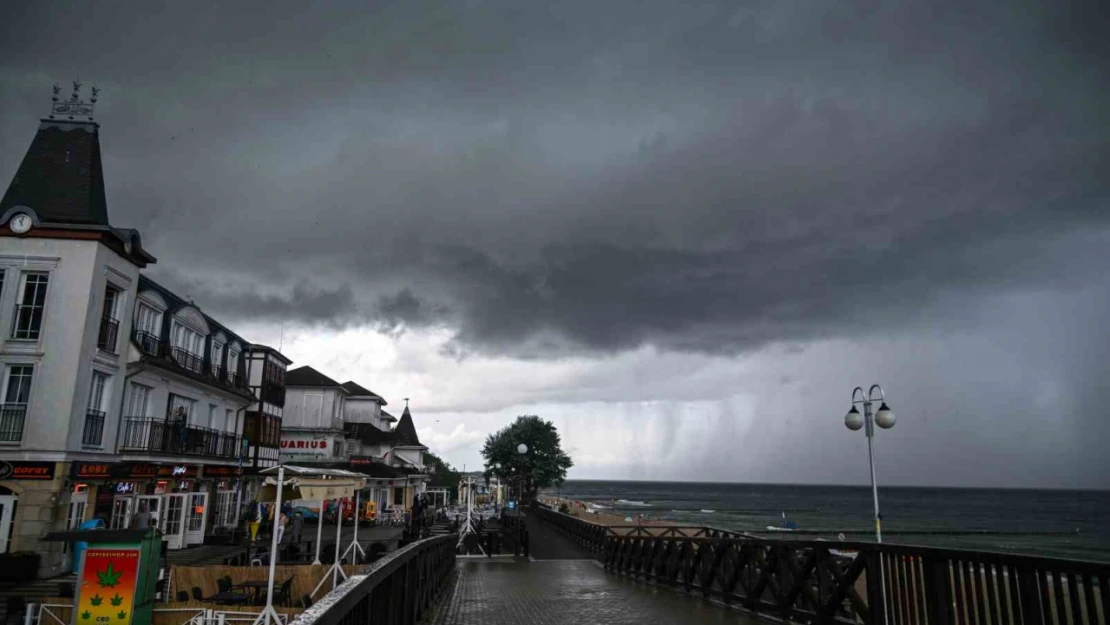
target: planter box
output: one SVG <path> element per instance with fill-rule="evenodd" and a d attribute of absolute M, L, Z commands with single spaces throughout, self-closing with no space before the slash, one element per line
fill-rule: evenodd
<path fill-rule="evenodd" d="M 19 554 L 0 554 L 0 582 L 27 582 L 36 580 L 41 557 L 39 553 L 21 553 Z"/>

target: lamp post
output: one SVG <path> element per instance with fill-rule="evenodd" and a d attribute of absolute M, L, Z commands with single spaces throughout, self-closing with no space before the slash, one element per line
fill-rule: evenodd
<path fill-rule="evenodd" d="M 892 428 L 896 420 L 895 416 L 886 403 L 883 391 L 879 385 L 875 383 L 865 395 L 862 387 L 856 387 L 853 391 L 851 408 L 845 417 L 845 425 L 849 430 L 857 431 L 864 427 L 868 445 L 868 454 L 873 495 L 875 536 L 877 543 L 882 543 L 881 528 L 881 519 L 873 455 L 873 438 L 876 425 L 884 429 Z M 872 405 L 876 399 L 874 395 L 878 391 L 879 410 L 873 416 Z M 857 404 L 862 404 L 864 408 L 862 416 L 857 408 Z"/>

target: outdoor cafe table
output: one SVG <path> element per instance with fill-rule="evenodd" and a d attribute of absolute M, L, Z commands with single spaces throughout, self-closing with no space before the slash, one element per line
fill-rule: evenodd
<path fill-rule="evenodd" d="M 234 605 L 246 603 L 251 600 L 251 595 L 248 593 L 237 593 L 229 591 L 218 593 L 210 598 L 212 601 L 219 604 L 227 604 Z"/>
<path fill-rule="evenodd" d="M 253 589 L 254 591 L 254 603 L 261 605 L 262 599 L 261 595 L 263 590 L 268 589 L 268 580 L 251 580 L 232 586 L 236 588 Z"/>

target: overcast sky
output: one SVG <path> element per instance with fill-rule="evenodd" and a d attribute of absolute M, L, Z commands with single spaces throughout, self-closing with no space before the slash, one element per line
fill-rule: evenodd
<path fill-rule="evenodd" d="M 876 460 L 881 483 L 1110 488 L 1110 39 L 1106 3 L 859 0 L 522 2 L 477 0 L 332 3 L 326 11 L 298 0 L 260 3 L 66 3 L 30 2 L 8 8 L 0 48 L 0 181 L 9 182 L 49 104 L 50 86 L 77 78 L 102 90 L 97 107 L 112 224 L 141 229 L 145 246 L 160 260 L 148 272 L 251 340 L 267 343 L 341 381 L 353 379 L 400 406 L 409 396 L 421 438 L 449 461 L 474 469 L 484 435 L 524 413 L 554 420 L 575 463 L 570 478 L 862 483 L 868 480 L 865 437 L 842 426 L 853 386 L 881 383 L 900 421 L 876 437 Z"/>

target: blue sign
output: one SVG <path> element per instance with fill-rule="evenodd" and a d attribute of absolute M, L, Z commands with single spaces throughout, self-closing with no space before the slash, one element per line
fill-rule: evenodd
<path fill-rule="evenodd" d="M 516 502 L 514 501 L 509 501 L 508 504 L 508 508 L 511 509 L 515 509 L 516 507 Z"/>

